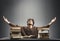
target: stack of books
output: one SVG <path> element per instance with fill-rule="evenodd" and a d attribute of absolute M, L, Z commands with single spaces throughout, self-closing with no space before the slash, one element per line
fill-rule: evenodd
<path fill-rule="evenodd" d="M 19 27 L 11 27 L 10 30 L 10 38 L 20 38 L 21 34 L 21 28 Z"/>

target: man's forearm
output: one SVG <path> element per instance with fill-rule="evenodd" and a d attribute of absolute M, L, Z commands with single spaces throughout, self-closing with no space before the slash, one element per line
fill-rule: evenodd
<path fill-rule="evenodd" d="M 40 27 L 41 28 L 49 28 L 50 26 L 51 25 L 48 25 Z"/>
<path fill-rule="evenodd" d="M 52 20 L 48 25 L 52 25 L 53 24 Z"/>
<path fill-rule="evenodd" d="M 9 23 L 10 26 L 15 27 L 21 27 L 12 23 Z"/>

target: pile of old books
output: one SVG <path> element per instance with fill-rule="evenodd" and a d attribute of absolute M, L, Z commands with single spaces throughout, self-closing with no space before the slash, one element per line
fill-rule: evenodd
<path fill-rule="evenodd" d="M 10 30 L 10 37 L 13 38 L 20 38 L 21 34 L 21 30 L 20 29 L 22 28 L 18 27 L 11 27 Z"/>

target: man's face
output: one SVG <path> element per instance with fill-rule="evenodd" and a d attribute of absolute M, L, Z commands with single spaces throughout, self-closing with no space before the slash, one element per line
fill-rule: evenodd
<path fill-rule="evenodd" d="M 30 20 L 26 23 L 29 25 L 33 25 L 33 21 L 31 20 Z"/>

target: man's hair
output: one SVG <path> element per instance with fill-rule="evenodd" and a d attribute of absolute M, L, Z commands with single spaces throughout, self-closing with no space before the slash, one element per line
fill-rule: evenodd
<path fill-rule="evenodd" d="M 32 20 L 33 22 L 33 26 L 35 22 L 34 23 L 34 19 L 30 18 L 27 20 L 27 24 L 28 22 L 28 21 Z"/>

